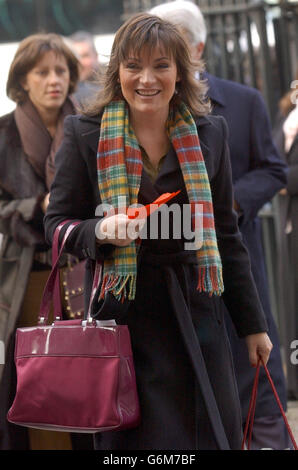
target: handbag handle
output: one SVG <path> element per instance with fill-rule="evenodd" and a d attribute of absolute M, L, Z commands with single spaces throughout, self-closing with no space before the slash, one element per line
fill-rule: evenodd
<path fill-rule="evenodd" d="M 248 429 L 249 427 L 249 434 L 247 444 L 247 450 L 249 450 L 252 436 L 252 431 L 255 412 L 258 382 L 260 368 L 261 362 L 264 368 L 269 382 L 285 423 L 288 432 L 293 444 L 295 450 L 298 450 L 298 447 L 289 424 L 284 411 L 278 395 L 268 369 L 263 360 L 259 357 L 257 365 L 255 377 L 249 406 L 249 409 L 245 426 L 241 449 L 244 450 L 245 444 L 247 437 Z"/>
<path fill-rule="evenodd" d="M 99 285 L 100 281 L 101 281 L 102 271 L 103 266 L 102 263 L 97 260 L 96 260 L 93 278 L 93 282 L 91 292 L 89 303 L 89 305 L 87 315 L 87 322 L 91 322 L 93 321 L 91 315 L 91 308 L 95 294 Z"/>
<path fill-rule="evenodd" d="M 66 220 L 57 227 L 54 234 L 53 243 L 53 252 L 52 257 L 53 263 L 51 272 L 45 286 L 41 302 L 39 315 L 38 318 L 38 324 L 42 325 L 47 323 L 51 305 L 53 301 L 56 319 L 58 320 L 62 318 L 62 310 L 60 288 L 59 261 L 61 256 L 67 239 L 74 228 L 80 223 L 79 221 L 73 222 L 69 225 L 64 235 L 59 252 L 58 251 L 58 245 L 59 235 L 62 228 L 69 220 Z"/>
<path fill-rule="evenodd" d="M 91 316 L 91 308 L 93 300 L 101 278 L 102 268 L 102 263 L 96 262 L 94 272 L 93 281 L 90 298 L 88 310 L 87 315 L 87 319 L 89 322 L 92 321 Z M 55 280 L 54 295 L 53 299 L 54 307 L 54 311 L 58 313 L 55 315 L 57 320 L 62 318 L 62 307 L 60 285 L 60 271 L 58 268 L 57 275 Z M 59 243 L 59 237 L 61 230 L 66 223 L 70 222 L 70 220 L 65 220 L 56 228 L 53 239 L 52 250 L 52 267 L 56 262 L 59 253 L 58 247 Z M 79 222 L 73 222 L 73 228 L 79 224 Z M 70 231 L 67 236 L 68 238 Z M 66 238 L 64 242 L 66 242 Z"/>
<path fill-rule="evenodd" d="M 54 290 L 53 297 L 53 301 L 55 316 L 56 319 L 62 319 L 62 303 L 61 299 L 60 280 L 60 269 L 57 269 L 57 274 L 55 280 Z M 71 220 L 66 220 L 59 224 L 54 233 L 52 245 L 52 267 L 54 266 L 59 255 L 59 238 L 61 230 L 66 223 L 71 222 Z M 74 226 L 78 225 L 79 222 L 74 222 Z M 68 237 L 70 233 L 69 231 Z"/>
<path fill-rule="evenodd" d="M 45 286 L 41 303 L 39 316 L 38 319 L 38 325 L 43 325 L 47 323 L 49 313 L 52 302 L 53 302 L 55 315 L 55 320 L 62 320 L 62 308 L 60 288 L 60 280 L 59 261 L 61 256 L 67 239 L 74 228 L 80 223 L 79 221 L 73 222 L 69 225 L 64 235 L 59 252 L 58 246 L 59 244 L 59 237 L 61 230 L 66 223 L 71 222 L 70 220 L 65 220 L 56 228 L 53 239 L 52 248 L 52 270 Z M 93 321 L 91 315 L 91 308 L 94 297 L 100 281 L 101 280 L 102 266 L 100 262 L 96 261 L 92 287 L 87 315 L 87 320 L 89 323 Z"/>

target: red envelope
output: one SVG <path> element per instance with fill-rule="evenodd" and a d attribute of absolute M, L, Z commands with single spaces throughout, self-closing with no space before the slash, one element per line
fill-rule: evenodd
<path fill-rule="evenodd" d="M 151 203 L 139 208 L 128 208 L 127 213 L 129 219 L 144 218 L 145 218 L 150 215 L 162 205 L 170 200 L 178 194 L 179 194 L 181 190 L 171 193 L 164 193 Z"/>

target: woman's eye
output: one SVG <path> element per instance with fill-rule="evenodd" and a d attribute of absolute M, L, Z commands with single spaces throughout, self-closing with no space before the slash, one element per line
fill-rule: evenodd
<path fill-rule="evenodd" d="M 46 70 L 40 70 L 36 72 L 38 73 L 38 74 L 42 76 L 46 76 L 47 72 Z"/>
<path fill-rule="evenodd" d="M 126 66 L 128 69 L 135 69 L 139 67 L 137 63 L 129 62 L 131 63 L 127 63 Z"/>
<path fill-rule="evenodd" d="M 65 73 L 66 73 L 66 69 L 64 68 L 60 68 L 56 69 L 56 71 L 57 75 L 61 75 Z"/>
<path fill-rule="evenodd" d="M 168 68 L 169 66 L 169 64 L 167 63 L 161 63 L 157 65 L 156 68 Z"/>

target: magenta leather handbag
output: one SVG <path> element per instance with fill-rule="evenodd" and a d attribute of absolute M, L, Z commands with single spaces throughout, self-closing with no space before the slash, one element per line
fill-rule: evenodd
<path fill-rule="evenodd" d="M 68 236 L 78 222 L 70 225 L 67 229 L 60 250 L 45 287 L 40 309 L 37 326 L 18 328 L 16 334 L 15 359 L 17 374 L 17 387 L 14 401 L 7 415 L 8 421 L 22 426 L 59 431 L 92 433 L 125 429 L 137 426 L 140 420 L 140 413 L 129 330 L 126 325 L 118 325 L 113 321 L 94 321 L 90 315 L 91 303 L 100 280 L 101 270 L 101 263 L 96 263 L 89 310 L 86 320 L 61 320 L 61 310 L 58 261 Z M 47 325 L 47 320 L 53 300 L 56 319 L 52 325 Z M 52 249 L 57 252 L 59 232 L 65 223 L 70 221 L 64 221 L 56 230 Z"/>

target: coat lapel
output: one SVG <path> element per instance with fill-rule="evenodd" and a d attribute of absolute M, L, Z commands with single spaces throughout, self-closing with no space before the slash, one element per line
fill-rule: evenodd
<path fill-rule="evenodd" d="M 94 117 L 80 116 L 81 126 L 81 130 L 80 134 L 83 139 L 93 151 L 97 154 L 98 144 L 99 139 L 100 135 L 100 131 L 101 115 Z"/>
<path fill-rule="evenodd" d="M 226 105 L 226 99 L 224 94 L 221 89 L 220 84 L 220 79 L 211 75 L 207 73 L 204 73 L 203 78 L 207 80 L 208 84 L 208 96 L 214 104 L 215 103 L 223 107 L 227 106 Z"/>

